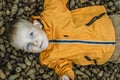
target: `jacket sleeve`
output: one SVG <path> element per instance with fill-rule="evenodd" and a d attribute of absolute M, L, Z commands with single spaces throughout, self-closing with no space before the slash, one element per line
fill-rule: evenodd
<path fill-rule="evenodd" d="M 72 65 L 71 61 L 70 61 L 63 59 L 62 60 L 54 61 L 56 62 L 51 62 L 47 64 L 48 67 L 54 69 L 55 71 L 58 75 L 59 76 L 67 75 L 73 80 L 74 80 L 74 73 L 72 69 Z"/>
<path fill-rule="evenodd" d="M 58 13 L 58 12 L 67 10 L 66 3 L 67 5 L 68 0 L 44 0 L 44 11 L 50 11 Z"/>
<path fill-rule="evenodd" d="M 59 13 L 59 14 L 64 12 L 69 9 L 66 7 L 66 5 L 68 1 L 69 0 L 44 0 L 44 12 L 43 10 L 42 14 L 43 12 L 42 17 L 44 13 L 49 14 L 55 15 Z M 30 20 L 32 22 L 37 19 L 41 20 L 41 17 L 39 16 L 32 16 Z M 46 15 L 45 14 L 45 16 L 46 16 Z"/>

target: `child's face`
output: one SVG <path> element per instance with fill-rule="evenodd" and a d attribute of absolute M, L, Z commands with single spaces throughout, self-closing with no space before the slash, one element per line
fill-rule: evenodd
<path fill-rule="evenodd" d="M 43 30 L 39 27 L 43 25 L 39 24 L 36 25 L 38 26 L 36 26 L 29 22 L 30 23 L 25 24 L 27 23 L 19 23 L 16 25 L 20 27 L 17 29 L 17 31 L 16 36 L 14 40 L 14 46 L 20 49 L 27 51 L 27 52 L 38 53 L 44 50 L 48 47 L 48 39 L 46 33 L 45 34 L 44 30 Z"/>

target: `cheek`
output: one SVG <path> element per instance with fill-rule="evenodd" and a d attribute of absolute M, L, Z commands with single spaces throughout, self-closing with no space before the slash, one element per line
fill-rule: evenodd
<path fill-rule="evenodd" d="M 41 32 L 37 31 L 34 33 L 34 37 L 40 37 L 41 36 Z"/>
<path fill-rule="evenodd" d="M 39 40 L 43 40 L 45 36 L 42 32 L 36 32 L 35 34 L 35 38 Z"/>

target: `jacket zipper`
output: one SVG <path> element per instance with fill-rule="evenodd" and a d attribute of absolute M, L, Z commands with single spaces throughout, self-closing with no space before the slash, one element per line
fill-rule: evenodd
<path fill-rule="evenodd" d="M 117 43 L 114 41 L 93 41 L 79 40 L 58 40 L 54 39 L 56 40 L 49 40 L 50 43 L 65 44 L 100 44 L 111 45 L 115 45 Z"/>

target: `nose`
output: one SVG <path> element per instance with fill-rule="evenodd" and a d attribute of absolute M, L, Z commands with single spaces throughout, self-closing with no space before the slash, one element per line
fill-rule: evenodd
<path fill-rule="evenodd" d="M 36 46 L 38 43 L 37 39 L 36 41 L 35 39 L 33 42 L 33 46 L 34 44 Z"/>

